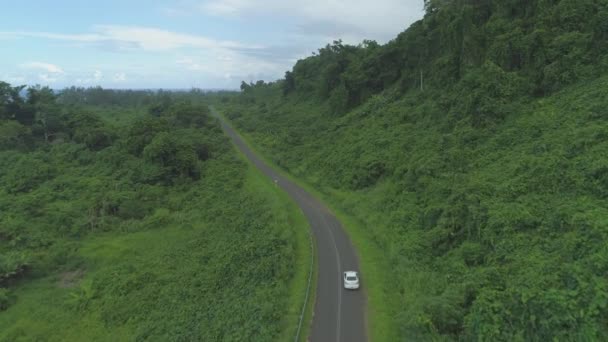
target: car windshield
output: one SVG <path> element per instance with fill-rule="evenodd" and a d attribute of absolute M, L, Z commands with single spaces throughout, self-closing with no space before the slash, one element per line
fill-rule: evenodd
<path fill-rule="evenodd" d="M 354 276 L 347 276 L 347 278 L 345 278 L 349 281 L 355 281 L 358 279 Z"/>

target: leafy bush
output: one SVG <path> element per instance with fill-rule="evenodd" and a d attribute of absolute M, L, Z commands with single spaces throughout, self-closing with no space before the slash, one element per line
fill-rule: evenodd
<path fill-rule="evenodd" d="M 0 287 L 0 312 L 5 310 L 9 307 L 11 303 L 11 299 L 9 290 L 5 288 Z"/>
<path fill-rule="evenodd" d="M 5 185 L 7 190 L 12 193 L 26 192 L 31 190 L 43 183 L 51 179 L 55 175 L 55 170 L 48 160 L 36 154 L 29 154 L 21 157 L 9 171 L 4 178 Z"/>
<path fill-rule="evenodd" d="M 193 145 L 180 141 L 169 133 L 161 132 L 155 136 L 151 142 L 143 149 L 143 155 L 145 159 L 160 166 L 163 170 L 160 176 L 165 183 L 171 183 L 174 178 L 183 177 L 189 177 L 196 180 L 200 175 L 200 171 L 198 167 L 198 157 L 196 149 Z"/>
<path fill-rule="evenodd" d="M 21 252 L 9 252 L 0 254 L 0 285 L 5 284 L 12 279 L 18 278 L 24 273 L 26 272 L 29 266 L 29 258 L 25 253 Z"/>
<path fill-rule="evenodd" d="M 507 73 L 491 62 L 488 62 L 479 69 L 466 74 L 456 87 L 460 90 L 455 95 L 455 104 L 451 111 L 467 115 L 471 115 L 473 125 L 477 127 L 481 126 L 489 122 L 494 122 L 504 119 L 508 113 L 508 105 L 525 92 L 522 88 L 524 87 L 523 82 L 516 73 Z"/>
<path fill-rule="evenodd" d="M 143 152 L 144 148 L 151 142 L 158 133 L 170 131 L 169 123 L 165 119 L 149 118 L 144 118 L 132 123 L 128 130 L 127 134 L 126 145 L 129 151 L 139 157 Z"/>
<path fill-rule="evenodd" d="M 210 116 L 209 108 L 204 105 L 194 105 L 186 103 L 179 103 L 174 105 L 169 109 L 170 113 L 169 115 L 172 121 L 176 126 L 181 127 L 192 127 L 201 128 L 206 126 L 210 120 L 209 114 Z"/>
<path fill-rule="evenodd" d="M 0 121 L 0 150 L 5 149 L 23 149 L 30 144 L 31 136 L 31 131 L 25 126 L 15 121 Z"/>

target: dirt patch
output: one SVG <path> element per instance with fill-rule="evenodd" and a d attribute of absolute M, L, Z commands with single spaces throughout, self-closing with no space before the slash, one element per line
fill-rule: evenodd
<path fill-rule="evenodd" d="M 78 269 L 78 270 L 66 272 L 61 273 L 58 283 L 58 287 L 63 288 L 71 288 L 77 285 L 83 277 L 84 277 L 85 273 L 84 269 Z"/>

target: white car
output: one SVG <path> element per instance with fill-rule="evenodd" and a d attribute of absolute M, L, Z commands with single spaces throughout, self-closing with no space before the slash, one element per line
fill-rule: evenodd
<path fill-rule="evenodd" d="M 359 287 L 359 280 L 358 273 L 354 271 L 346 271 L 348 272 L 344 272 L 344 288 L 347 289 L 358 289 Z"/>

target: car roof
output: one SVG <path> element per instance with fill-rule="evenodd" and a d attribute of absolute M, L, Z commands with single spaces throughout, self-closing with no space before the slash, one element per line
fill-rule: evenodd
<path fill-rule="evenodd" d="M 348 272 L 344 272 L 346 276 L 357 276 L 357 272 L 353 271 L 346 271 Z"/>

